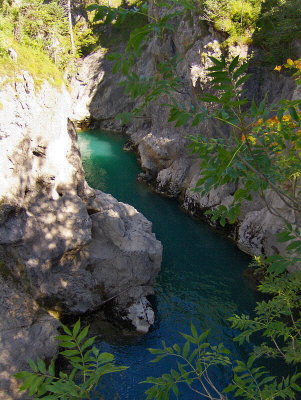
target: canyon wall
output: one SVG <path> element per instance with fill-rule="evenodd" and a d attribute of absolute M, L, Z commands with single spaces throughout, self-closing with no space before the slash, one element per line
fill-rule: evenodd
<path fill-rule="evenodd" d="M 1 178 L 0 197 L 0 313 L 1 317 L 0 328 L 0 400 L 24 398 L 17 390 L 17 384 L 12 374 L 27 367 L 27 359 L 50 358 L 57 353 L 56 335 L 59 323 L 52 315 L 76 315 L 97 310 L 105 304 L 109 318 L 122 321 L 140 332 L 147 332 L 154 319 L 154 312 L 146 297 L 153 293 L 153 285 L 161 264 L 162 246 L 153 233 L 151 223 L 133 207 L 119 202 L 110 195 L 91 189 L 86 183 L 77 141 L 77 134 L 69 118 L 71 114 L 71 94 L 65 87 L 55 88 L 46 81 L 39 87 L 27 72 L 23 72 L 13 83 L 3 81 L 0 86 L 1 99 L 0 116 L 0 174 Z"/>
<path fill-rule="evenodd" d="M 168 109 L 161 104 L 171 103 L 169 97 L 162 95 L 147 106 L 140 117 L 123 126 L 114 118 L 118 113 L 130 111 L 141 103 L 126 97 L 120 84 L 124 78 L 118 74 L 112 74 L 112 63 L 106 58 L 104 50 L 99 50 L 80 61 L 78 74 L 73 81 L 73 97 L 76 105 L 80 106 L 81 113 L 74 108 L 73 120 L 80 125 L 97 127 L 126 133 L 129 137 L 130 142 L 128 147 L 136 151 L 140 160 L 142 172 L 138 178 L 149 183 L 156 191 L 170 197 L 178 198 L 184 209 L 194 215 L 205 218 L 212 226 L 219 227 L 204 215 L 204 211 L 222 204 L 227 205 L 231 203 L 236 186 L 230 185 L 221 187 L 204 196 L 194 190 L 200 176 L 199 160 L 188 149 L 189 141 L 187 136 L 201 134 L 211 138 L 217 133 L 213 123 L 209 121 L 203 122 L 198 127 L 184 126 L 176 129 L 173 122 L 168 122 Z M 190 17 L 175 17 L 171 22 L 174 28 L 173 33 L 165 33 L 163 38 L 154 37 L 147 43 L 135 68 L 137 74 L 149 77 L 156 73 L 156 63 L 175 57 L 179 60 L 176 66 L 176 72 L 181 82 L 180 88 L 173 95 L 177 102 L 188 108 L 200 105 L 198 98 L 211 86 L 205 71 L 211 64 L 209 56 L 219 57 L 222 52 L 222 43 L 225 37 L 204 22 L 196 15 L 190 14 Z M 283 250 L 273 236 L 283 228 L 282 221 L 270 213 L 259 196 L 254 196 L 254 201 L 246 201 L 238 223 L 233 226 L 227 226 L 227 232 L 237 243 L 242 250 L 252 255 L 269 254 Z M 275 99 L 300 97 L 300 88 L 296 88 L 294 81 L 270 69 L 263 67 L 256 61 L 259 57 L 258 50 L 246 45 L 233 45 L 228 48 L 229 58 L 239 55 L 243 59 L 247 59 L 253 53 L 253 61 L 250 65 L 251 79 L 245 86 L 245 95 L 249 98 L 262 99 L 265 94 L 272 103 Z M 275 194 L 268 194 L 270 205 L 286 215 L 293 224 L 296 217 Z M 163 11 L 151 1 L 149 9 L 149 16 L 156 18 Z M 125 52 L 125 44 L 120 44 L 107 50 L 107 54 L 117 51 Z"/>

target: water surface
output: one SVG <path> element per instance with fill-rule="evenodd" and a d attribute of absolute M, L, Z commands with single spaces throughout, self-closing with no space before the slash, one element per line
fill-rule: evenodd
<path fill-rule="evenodd" d="M 153 224 L 153 230 L 164 247 L 162 270 L 157 280 L 156 289 L 156 299 L 157 313 L 155 326 L 147 335 L 138 337 L 116 337 L 113 332 L 109 340 L 98 343 L 102 351 L 108 351 L 114 353 L 119 364 L 130 366 L 129 370 L 117 375 L 104 379 L 102 387 L 106 400 L 145 400 L 144 392 L 148 385 L 138 383 L 148 376 L 157 376 L 173 365 L 168 360 L 155 365 L 148 362 L 153 358 L 146 349 L 160 347 L 162 339 L 166 341 L 167 345 L 184 342 L 178 332 L 188 332 L 190 323 L 194 323 L 199 331 L 210 329 L 212 342 L 222 342 L 233 351 L 234 357 L 244 357 L 245 350 L 233 344 L 231 339 L 235 334 L 225 319 L 235 313 L 250 313 L 257 299 L 249 281 L 242 275 L 250 260 L 248 256 L 239 251 L 232 242 L 212 230 L 205 224 L 190 217 L 181 210 L 176 202 L 154 193 L 145 185 L 137 182 L 137 174 L 141 171 L 134 154 L 122 151 L 125 139 L 115 134 L 96 131 L 80 133 L 79 140 L 87 181 L 93 187 L 110 193 L 120 201 L 131 204 L 146 216 Z M 214 371 L 213 379 L 222 388 L 228 378 L 226 372 Z M 201 399 L 197 395 L 183 388 L 184 392 L 179 398 L 183 400 Z"/>

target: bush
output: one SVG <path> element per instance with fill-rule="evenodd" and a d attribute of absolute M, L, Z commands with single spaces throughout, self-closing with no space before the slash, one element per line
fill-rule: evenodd
<path fill-rule="evenodd" d="M 63 324 L 62 327 L 64 334 L 57 337 L 60 345 L 64 350 L 59 353 L 66 359 L 71 369 L 70 373 L 60 372 L 56 375 L 54 360 L 51 361 L 48 366 L 43 360 L 39 359 L 36 361 L 29 360 L 29 365 L 33 372 L 23 371 L 14 375 L 23 382 L 19 390 L 26 390 L 30 396 L 34 396 L 35 399 L 54 400 L 63 399 L 61 400 L 91 399 L 90 395 L 94 390 L 102 376 L 121 371 L 127 368 L 123 366 L 116 366 L 113 355 L 109 353 L 101 353 L 93 344 L 96 337 L 87 338 L 89 327 L 81 328 L 80 319 L 71 330 Z"/>
<path fill-rule="evenodd" d="M 254 43 L 263 48 L 265 57 L 265 63 L 272 64 L 283 63 L 288 57 L 293 58 L 297 56 L 293 41 L 296 39 L 301 41 L 301 2 L 298 0 L 266 0 L 262 5 L 262 10 L 257 22 L 257 26 L 254 35 Z"/>
<path fill-rule="evenodd" d="M 242 43 L 251 38 L 256 26 L 256 22 L 259 16 L 261 7 L 262 0 L 203 0 L 203 8 L 204 18 L 211 23 L 212 23 L 217 30 L 227 33 L 229 36 L 227 43 L 239 42 Z"/>

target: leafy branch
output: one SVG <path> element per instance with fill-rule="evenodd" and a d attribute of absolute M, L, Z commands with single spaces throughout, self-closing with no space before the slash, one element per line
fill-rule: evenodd
<path fill-rule="evenodd" d="M 60 399 L 65 400 L 90 399 L 92 393 L 102 376 L 121 371 L 127 368 L 123 366 L 115 366 L 114 357 L 111 353 L 100 352 L 94 345 L 96 337 L 87 338 L 89 330 L 89 326 L 81 329 L 80 319 L 78 320 L 72 330 L 62 324 L 62 328 L 65 334 L 55 337 L 59 342 L 60 347 L 65 348 L 60 353 L 68 362 L 72 369 L 69 374 L 62 371 L 56 377 L 54 359 L 47 368 L 45 361 L 39 359 L 36 361 L 29 360 L 29 365 L 33 372 L 25 371 L 19 372 L 14 376 L 22 381 L 20 390 L 26 390 L 30 396 L 34 396 L 35 399 L 52 400 Z"/>

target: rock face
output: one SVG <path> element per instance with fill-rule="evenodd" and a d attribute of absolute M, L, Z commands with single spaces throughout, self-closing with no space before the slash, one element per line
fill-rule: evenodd
<path fill-rule="evenodd" d="M 0 338 L 1 353 L 0 360 L 0 400 L 6 400 L 11 399 L 15 400 L 24 398 L 23 394 L 18 391 L 18 382 L 12 376 L 17 372 L 28 368 L 27 360 L 36 358 L 51 359 L 57 352 L 57 343 L 53 336 L 57 335 L 58 321 L 42 310 L 29 294 L 25 291 L 23 287 L 15 281 L 9 273 L 3 278 L 3 271 L 4 265 L 2 265 L 0 279 L 0 315 L 1 319 Z"/>
<path fill-rule="evenodd" d="M 84 117 L 77 112 L 72 118 L 76 121 L 83 121 L 97 127 L 119 131 L 123 130 L 129 135 L 132 146 L 137 150 L 143 172 L 139 178 L 146 180 L 160 193 L 179 199 L 185 209 L 192 214 L 203 215 L 204 211 L 222 204 L 229 204 L 236 189 L 232 186 L 222 187 L 203 197 L 193 190 L 200 176 L 199 161 L 189 152 L 187 136 L 201 133 L 210 137 L 216 135 L 216 127 L 210 122 L 204 122 L 196 128 L 187 127 L 175 128 L 173 123 L 168 122 L 168 112 L 161 104 L 171 103 L 167 96 L 162 96 L 148 105 L 144 112 L 144 116 L 125 126 L 120 126 L 114 117 L 117 113 L 131 111 L 134 102 L 121 95 L 120 83 L 123 78 L 118 75 L 112 75 L 112 64 L 104 58 L 104 54 L 100 50 L 82 60 L 78 75 L 73 84 L 73 95 L 75 99 L 82 98 L 86 104 Z M 181 79 L 181 88 L 173 95 L 178 103 L 189 107 L 198 105 L 198 96 L 208 89 L 209 83 L 205 72 L 211 62 L 208 56 L 220 57 L 221 52 L 222 35 L 200 21 L 198 16 L 190 14 L 190 18 L 175 18 L 172 22 L 175 28 L 172 34 L 165 34 L 164 39 L 154 38 L 149 42 L 135 68 L 137 73 L 147 77 L 154 74 L 156 63 L 175 56 L 180 60 L 176 67 L 177 74 Z M 262 202 L 256 199 L 252 202 L 246 202 L 239 224 L 232 229 L 230 234 L 237 242 L 240 248 L 251 254 L 258 254 L 281 250 L 273 235 L 282 228 L 281 220 L 273 216 Z M 246 96 L 257 99 L 267 94 L 270 100 L 296 97 L 298 92 L 293 81 L 280 75 L 261 68 L 250 66 L 253 77 L 246 86 Z M 231 57 L 238 55 L 245 59 L 251 51 L 257 51 L 246 46 L 232 46 L 229 51 Z M 149 12 L 151 17 L 155 17 L 163 10 L 150 1 Z M 278 198 L 270 196 L 271 205 L 278 207 L 280 202 Z M 108 51 L 123 51 L 120 43 L 117 48 Z M 90 79 L 97 76 L 97 87 Z M 290 221 L 294 224 L 294 215 Z"/>
<path fill-rule="evenodd" d="M 25 367 L 25 361 L 30 358 L 50 357 L 56 353 L 56 345 L 53 340 L 58 324 L 44 309 L 66 314 L 77 314 L 96 310 L 105 304 L 111 318 L 118 318 L 145 333 L 153 322 L 152 310 L 146 297 L 153 293 L 153 284 L 161 265 L 162 246 L 153 233 L 151 223 L 133 207 L 119 202 L 111 196 L 89 188 L 85 181 L 75 129 L 67 117 L 71 114 L 70 93 L 64 88 L 56 89 L 46 82 L 37 90 L 32 77 L 25 72 L 14 85 L 1 85 L 0 132 L 0 174 L 1 178 L 0 199 L 0 299 L 1 305 L 0 342 L 1 346 L 0 367 L 0 386 L 4 392 L 0 400 L 17 399 L 16 384 L 10 374 Z"/>

